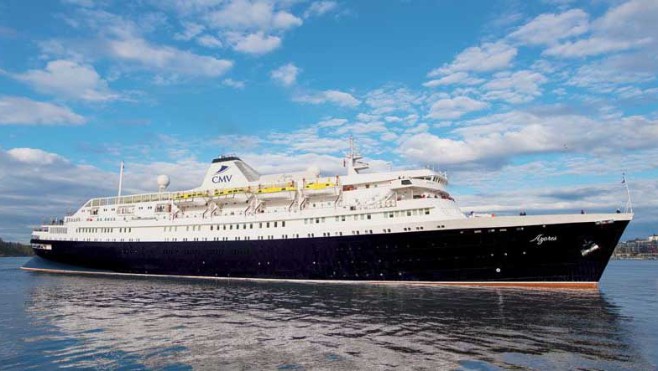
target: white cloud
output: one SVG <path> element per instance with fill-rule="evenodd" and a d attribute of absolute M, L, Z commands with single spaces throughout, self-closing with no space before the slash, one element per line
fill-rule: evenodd
<path fill-rule="evenodd" d="M 75 113 L 66 107 L 44 102 L 33 101 L 27 98 L 17 97 L 0 97 L 0 125 L 80 125 L 86 122 L 85 118 Z"/>
<path fill-rule="evenodd" d="M 433 87 L 445 85 L 451 85 L 455 84 L 460 85 L 475 85 L 480 84 L 485 81 L 479 78 L 471 77 L 468 73 L 464 72 L 457 72 L 442 77 L 438 79 L 431 80 L 423 84 L 423 86 L 428 87 Z"/>
<path fill-rule="evenodd" d="M 645 66 L 635 64 L 646 57 L 646 55 L 639 56 L 633 55 L 623 55 L 580 66 L 567 82 L 568 85 L 583 87 L 591 89 L 598 93 L 610 92 L 614 90 L 614 87 L 623 84 L 647 82 L 656 79 L 655 73 L 645 70 Z M 658 68 L 658 63 L 655 60 L 647 62 L 655 64 Z"/>
<path fill-rule="evenodd" d="M 147 68 L 152 70 L 198 77 L 216 77 L 224 74 L 233 66 L 233 62 L 228 60 L 205 56 L 167 46 L 159 46 L 150 44 L 142 38 L 129 38 L 125 39 L 108 41 L 110 55 L 123 60 L 138 63 Z"/>
<path fill-rule="evenodd" d="M 400 145 L 400 153 L 409 158 L 420 161 L 429 158 L 440 158 L 442 164 L 463 164 L 498 165 L 514 157 L 527 154 L 567 152 L 587 153 L 605 156 L 622 153 L 629 150 L 651 149 L 658 138 L 658 120 L 653 120 L 638 116 L 623 117 L 609 120 L 574 114 L 541 115 L 522 111 L 513 111 L 507 113 L 488 116 L 466 122 L 461 126 L 442 136 L 426 133 L 418 134 L 407 139 Z"/>
<path fill-rule="evenodd" d="M 432 77 L 450 74 L 461 71 L 465 72 L 472 71 L 481 72 L 497 70 L 509 67 L 512 61 L 517 54 L 517 49 L 501 41 L 493 43 L 485 43 L 477 47 L 469 47 L 457 55 L 452 63 L 443 65 L 442 67 L 432 70 L 427 76 Z"/>
<path fill-rule="evenodd" d="M 221 9 L 210 13 L 208 18 L 213 26 L 235 30 L 262 30 L 279 29 L 283 30 L 302 25 L 303 21 L 299 18 L 284 10 L 276 11 L 272 3 L 265 1 L 231 0 Z"/>
<path fill-rule="evenodd" d="M 347 123 L 349 121 L 346 119 L 333 118 L 329 119 L 318 122 L 316 126 L 320 128 L 338 127 L 343 125 Z"/>
<path fill-rule="evenodd" d="M 235 50 L 240 52 L 257 55 L 269 53 L 281 46 L 281 38 L 277 36 L 267 35 L 260 31 L 258 32 L 249 34 L 231 33 L 228 36 L 230 42 Z"/>
<path fill-rule="evenodd" d="M 546 44 L 553 44 L 565 38 L 581 35 L 585 33 L 589 30 L 589 17 L 587 13 L 579 9 L 572 9 L 559 14 L 541 14 L 509 35 L 511 37 L 527 44 L 533 44 L 537 45 Z"/>
<path fill-rule="evenodd" d="M 402 87 L 395 87 L 385 86 L 385 87 L 373 90 L 367 93 L 365 97 L 365 101 L 368 106 L 372 108 L 372 114 L 378 115 L 399 112 L 416 113 L 416 106 L 422 104 L 424 100 L 423 96 L 409 89 Z"/>
<path fill-rule="evenodd" d="M 12 75 L 13 77 L 30 85 L 36 90 L 43 93 L 52 94 L 65 98 L 76 99 L 91 101 L 105 101 L 114 100 L 120 98 L 119 94 L 112 92 L 109 88 L 106 80 L 102 79 L 93 67 L 89 65 L 79 64 L 76 62 L 64 60 L 56 60 L 47 63 L 45 70 L 30 70 L 24 73 Z"/>
<path fill-rule="evenodd" d="M 49 165 L 54 163 L 58 161 L 66 161 L 62 157 L 56 154 L 43 151 L 44 150 L 29 148 L 14 148 L 7 151 L 7 154 L 11 156 L 14 159 L 20 162 L 30 164 Z"/>
<path fill-rule="evenodd" d="M 486 83 L 482 87 L 486 92 L 483 97 L 484 99 L 491 100 L 501 99 L 511 103 L 518 103 L 527 102 L 542 94 L 541 93 L 540 85 L 545 83 L 549 80 L 540 73 L 526 70 L 523 70 L 512 73 L 508 72 L 503 72 L 495 74 L 493 79 Z"/>
<path fill-rule="evenodd" d="M 593 27 L 596 34 L 609 37 L 630 40 L 644 39 L 648 37 L 652 39 L 654 43 L 658 43 L 658 16 L 658 3 L 654 0 L 631 0 L 623 3 L 609 10 L 600 18 L 595 21 Z"/>
<path fill-rule="evenodd" d="M 271 71 L 270 75 L 273 80 L 285 86 L 290 86 L 295 84 L 297 76 L 301 70 L 292 63 L 288 63 L 272 71 Z"/>
<path fill-rule="evenodd" d="M 201 34 L 206 28 L 202 25 L 197 23 L 191 22 L 183 22 L 182 24 L 183 28 L 182 32 L 174 34 L 174 39 L 180 40 L 187 41 L 191 40 Z"/>
<path fill-rule="evenodd" d="M 378 121 L 371 122 L 361 122 L 342 126 L 335 131 L 335 134 L 342 135 L 347 133 L 356 134 L 379 133 L 383 133 L 387 131 L 387 129 L 384 122 Z"/>
<path fill-rule="evenodd" d="M 311 3 L 311 4 L 304 13 L 304 18 L 307 18 L 315 16 L 320 16 L 332 11 L 337 8 L 337 3 L 334 1 L 315 1 Z"/>
<path fill-rule="evenodd" d="M 240 89 L 241 89 L 245 88 L 246 84 L 242 81 L 236 80 L 229 78 L 227 78 L 222 81 L 222 84 L 233 88 Z"/>
<path fill-rule="evenodd" d="M 604 15 L 593 22 L 591 28 L 592 34 L 587 38 L 555 45 L 545 51 L 544 54 L 559 57 L 586 57 L 637 48 L 646 47 L 650 49 L 650 53 L 655 55 L 654 51 L 658 44 L 658 26 L 655 21 L 658 17 L 658 2 L 651 0 L 631 0 L 610 9 Z"/>
<path fill-rule="evenodd" d="M 349 93 L 336 90 L 326 90 L 317 93 L 303 94 L 297 95 L 293 97 L 294 101 L 313 104 L 333 103 L 345 107 L 357 107 L 361 102 Z"/>
<path fill-rule="evenodd" d="M 647 38 L 640 40 L 633 41 L 608 39 L 604 38 L 592 37 L 592 38 L 580 40 L 573 42 L 566 42 L 562 44 L 553 46 L 543 52 L 544 55 L 564 57 L 584 57 L 618 51 L 626 50 L 650 43 L 651 39 Z"/>
<path fill-rule="evenodd" d="M 467 113 L 486 109 L 489 105 L 485 102 L 478 101 L 468 97 L 462 96 L 452 98 L 440 99 L 432 104 L 428 117 L 436 119 L 455 119 L 460 117 Z"/>
<path fill-rule="evenodd" d="M 224 45 L 223 44 L 219 39 L 213 36 L 209 35 L 202 35 L 196 39 L 197 43 L 202 46 L 210 48 L 220 48 Z"/>
<path fill-rule="evenodd" d="M 270 144 L 284 146 L 287 151 L 299 151 L 309 153 L 334 153 L 348 148 L 349 143 L 342 138 L 332 138 L 324 136 L 319 136 L 317 128 L 308 128 L 290 132 L 276 132 L 269 135 L 267 139 Z"/>

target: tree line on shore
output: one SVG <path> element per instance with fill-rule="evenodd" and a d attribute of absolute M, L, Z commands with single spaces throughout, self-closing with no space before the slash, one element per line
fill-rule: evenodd
<path fill-rule="evenodd" d="M 34 254 L 32 250 L 31 246 L 19 243 L 13 242 L 6 242 L 0 238 L 0 257 L 5 257 L 28 256 L 33 256 Z"/>

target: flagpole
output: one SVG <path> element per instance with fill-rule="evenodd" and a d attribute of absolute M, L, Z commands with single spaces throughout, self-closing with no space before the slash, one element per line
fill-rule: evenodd
<path fill-rule="evenodd" d="M 118 198 L 122 197 L 121 196 L 122 190 L 122 184 L 124 168 L 124 163 L 125 162 L 121 161 L 120 168 L 120 173 L 118 191 Z"/>
<path fill-rule="evenodd" d="M 627 194 L 627 200 L 625 213 L 633 213 L 632 202 L 629 187 L 625 177 L 625 173 L 623 173 L 622 183 L 624 184 Z"/>

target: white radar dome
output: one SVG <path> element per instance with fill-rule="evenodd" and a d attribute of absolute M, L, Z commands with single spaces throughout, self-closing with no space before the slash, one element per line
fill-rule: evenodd
<path fill-rule="evenodd" d="M 320 168 L 317 166 L 313 165 L 307 168 L 307 172 L 311 174 L 316 177 L 319 177 L 320 173 Z"/>
<path fill-rule="evenodd" d="M 170 183 L 170 178 L 166 175 L 159 175 L 157 178 L 157 183 L 161 191 L 165 190 L 169 185 Z"/>

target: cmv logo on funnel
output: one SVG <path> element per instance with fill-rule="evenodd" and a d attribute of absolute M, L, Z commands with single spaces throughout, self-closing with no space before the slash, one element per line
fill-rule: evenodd
<path fill-rule="evenodd" d="M 222 165 L 215 174 L 212 178 L 212 182 L 215 183 L 228 183 L 232 180 L 232 175 L 220 175 L 225 172 L 230 168 L 226 165 Z"/>

